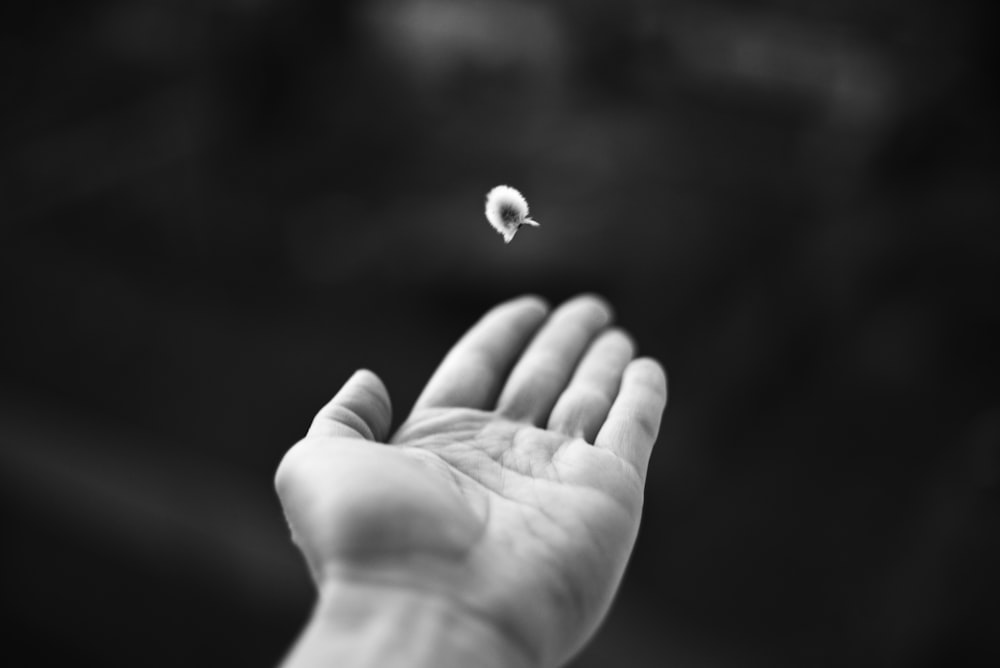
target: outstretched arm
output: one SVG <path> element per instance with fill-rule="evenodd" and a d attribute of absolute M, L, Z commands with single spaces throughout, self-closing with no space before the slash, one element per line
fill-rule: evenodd
<path fill-rule="evenodd" d="M 619 584 L 638 529 L 647 464 L 666 401 L 666 380 L 660 365 L 651 359 L 634 359 L 633 343 L 623 331 L 610 327 L 611 309 L 599 298 L 582 295 L 550 313 L 543 301 L 530 296 L 501 304 L 485 315 L 449 352 L 399 429 L 390 436 L 391 408 L 388 392 L 375 374 L 359 370 L 316 417 L 306 437 L 287 453 L 276 474 L 276 486 L 295 540 L 305 557 L 320 592 L 315 614 L 288 659 L 287 667 L 364 666 L 512 667 L 560 665 L 585 644 L 606 613 Z"/>

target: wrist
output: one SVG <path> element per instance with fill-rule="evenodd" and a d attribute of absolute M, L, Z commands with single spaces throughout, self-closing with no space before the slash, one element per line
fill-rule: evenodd
<path fill-rule="evenodd" d="M 311 620 L 285 664 L 285 668 L 319 668 L 323 666 L 339 666 L 345 668 L 538 668 L 539 664 L 526 650 L 495 625 L 479 615 L 439 595 L 387 585 L 335 581 L 323 583 Z"/>

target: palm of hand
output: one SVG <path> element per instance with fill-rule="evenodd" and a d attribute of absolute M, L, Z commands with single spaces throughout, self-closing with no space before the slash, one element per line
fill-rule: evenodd
<path fill-rule="evenodd" d="M 485 318 L 447 358 L 412 413 L 387 444 L 373 442 L 387 431 L 386 417 L 376 415 L 384 389 L 374 376 L 361 376 L 374 384 L 355 394 L 356 402 L 335 399 L 318 417 L 308 437 L 291 451 L 279 471 L 279 489 L 294 533 L 317 578 L 361 577 L 393 586 L 415 587 L 448 598 L 493 624 L 534 653 L 564 657 L 579 648 L 605 614 L 623 571 L 638 529 L 645 465 L 662 409 L 655 364 L 631 368 L 632 386 L 617 387 L 631 354 L 631 344 L 618 332 L 605 337 L 604 349 L 595 341 L 581 363 L 580 356 L 601 325 L 572 329 L 572 313 L 558 321 L 558 312 L 522 358 L 535 382 L 518 384 L 516 366 L 494 411 L 481 409 L 492 388 L 462 406 L 448 406 L 471 390 L 455 380 L 486 341 L 495 341 L 499 325 Z M 543 370 L 531 361 L 532 351 L 557 343 L 570 368 L 580 361 L 576 377 L 600 378 L 601 359 L 611 367 L 614 388 L 603 412 L 570 391 L 581 383 L 568 381 L 563 362 Z M 573 346 L 551 333 L 573 329 Z M 611 406 L 616 394 L 634 403 Z M 588 310 L 576 305 L 576 324 Z M 526 305 L 521 304 L 521 318 L 530 323 Z M 538 425 L 542 413 L 549 418 L 545 429 Z M 338 397 L 348 392 L 353 378 Z"/>

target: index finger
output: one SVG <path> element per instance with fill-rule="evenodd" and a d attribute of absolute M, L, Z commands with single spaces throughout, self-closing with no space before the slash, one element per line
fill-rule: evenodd
<path fill-rule="evenodd" d="M 547 315 L 548 305 L 536 296 L 525 296 L 498 305 L 484 315 L 451 349 L 431 378 L 414 405 L 414 410 L 433 407 L 461 407 L 485 409 L 491 407 L 511 367 Z"/>

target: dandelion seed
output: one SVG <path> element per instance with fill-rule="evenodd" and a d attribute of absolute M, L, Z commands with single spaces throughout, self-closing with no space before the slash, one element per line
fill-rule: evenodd
<path fill-rule="evenodd" d="M 518 190 L 505 185 L 500 185 L 490 190 L 486 197 L 485 215 L 490 224 L 503 236 L 505 243 L 509 243 L 522 225 L 538 227 L 539 223 L 529 217 L 528 203 Z"/>

